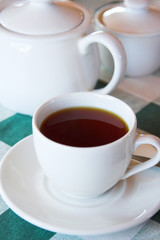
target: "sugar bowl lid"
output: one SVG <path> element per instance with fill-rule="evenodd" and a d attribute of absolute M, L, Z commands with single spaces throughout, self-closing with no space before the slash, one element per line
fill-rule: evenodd
<path fill-rule="evenodd" d="M 84 18 L 84 13 L 81 8 L 74 4 L 70 1 L 64 1 L 42 0 L 19 0 L 13 4 L 1 10 L 0 17 L 0 24 L 5 28 L 11 31 L 23 34 L 32 35 L 47 35 L 64 33 L 70 31 L 78 26 L 83 22 Z"/>
<path fill-rule="evenodd" d="M 103 26 L 107 27 L 111 31 L 123 34 L 138 35 L 155 34 L 160 33 L 160 9 L 157 8 L 152 5 L 149 5 L 149 1 L 147 0 L 124 0 L 123 3 L 115 4 L 109 6 L 104 8 L 103 9 L 98 16 L 99 20 Z"/>

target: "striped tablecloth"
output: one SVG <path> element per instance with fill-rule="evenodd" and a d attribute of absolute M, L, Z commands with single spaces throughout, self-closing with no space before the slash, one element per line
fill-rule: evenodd
<path fill-rule="evenodd" d="M 0 196 L 0 240 L 64 240 L 90 240 L 88 239 L 105 240 L 160 240 L 160 211 L 155 214 L 152 218 L 138 226 L 121 232 L 92 237 L 72 236 L 48 231 L 35 226 L 22 219 L 18 216 L 10 209 L 8 207 Z M 111 95 L 118 97 L 130 105 L 136 114 L 138 123 L 138 131 L 151 133 L 159 137 L 160 137 L 160 70 L 153 75 L 141 78 L 125 78 Z M 5 108 L 4 106 L 0 105 L 0 159 L 2 159 L 5 153 L 16 143 L 28 135 L 32 134 L 32 128 L 31 124 L 32 118 L 31 116 L 24 115 L 17 113 Z M 100 76 L 103 81 L 106 75 L 104 73 Z M 105 84 L 101 81 L 97 85 L 102 86 Z"/>

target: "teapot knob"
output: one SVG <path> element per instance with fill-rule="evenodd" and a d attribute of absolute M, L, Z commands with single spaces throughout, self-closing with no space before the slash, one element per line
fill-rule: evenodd
<path fill-rule="evenodd" d="M 132 8 L 139 9 L 146 8 L 148 4 L 149 0 L 124 0 L 124 3 L 127 7 Z"/>

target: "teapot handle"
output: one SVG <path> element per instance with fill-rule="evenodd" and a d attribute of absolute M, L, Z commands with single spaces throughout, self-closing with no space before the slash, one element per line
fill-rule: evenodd
<path fill-rule="evenodd" d="M 113 75 L 109 83 L 103 88 L 101 88 L 93 91 L 95 91 L 103 94 L 107 94 L 111 92 L 117 85 L 124 76 L 126 68 L 126 61 L 127 63 L 125 51 L 121 43 L 118 38 L 109 33 L 106 33 L 102 31 L 98 31 L 96 32 L 95 32 L 85 36 L 79 40 L 78 45 L 79 43 L 79 49 L 82 54 L 86 54 L 87 52 L 87 50 L 91 44 L 95 43 L 99 43 L 103 45 L 111 52 L 114 62 L 114 70 Z"/>

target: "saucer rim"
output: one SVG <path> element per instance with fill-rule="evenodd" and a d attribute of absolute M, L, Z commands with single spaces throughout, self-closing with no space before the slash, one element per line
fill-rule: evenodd
<path fill-rule="evenodd" d="M 16 151 L 19 146 L 27 144 L 33 144 L 33 135 L 28 135 L 30 136 L 26 137 L 14 145 L 5 155 L 2 159 L 0 163 L 0 192 L 3 199 L 11 210 L 16 213 L 19 217 L 36 226 L 49 231 L 62 233 L 64 234 L 84 236 L 87 235 L 98 235 L 105 234 L 114 233 L 134 227 L 149 220 L 160 208 L 160 201 L 152 208 L 148 211 L 147 209 L 147 214 L 144 215 L 137 220 L 134 219 L 126 223 L 126 222 L 121 223 L 117 225 L 111 226 L 108 228 L 107 226 L 99 229 L 99 230 L 94 229 L 88 230 L 87 229 L 83 230 L 79 228 L 76 229 L 64 227 L 59 226 L 55 224 L 54 225 L 43 222 L 45 221 L 40 220 L 33 216 L 27 213 L 12 202 L 12 201 L 7 195 L 7 193 L 3 187 L 2 182 L 3 165 L 7 162 L 10 157 L 11 153 Z M 152 167 L 157 169 L 159 169 L 156 167 Z M 137 161 L 132 160 L 136 163 Z"/>

